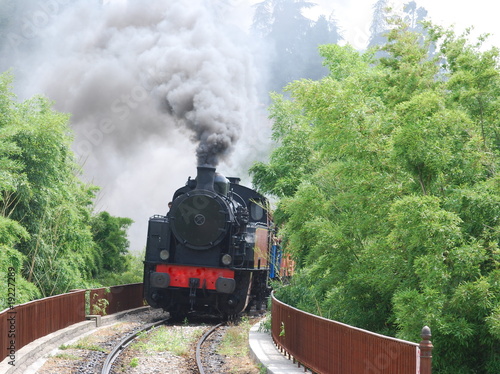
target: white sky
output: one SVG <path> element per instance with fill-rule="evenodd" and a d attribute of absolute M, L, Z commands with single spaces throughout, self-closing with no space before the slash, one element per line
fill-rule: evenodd
<path fill-rule="evenodd" d="M 500 47 L 500 24 L 499 19 L 500 3 L 490 0 L 475 0 L 471 1 L 457 0 L 415 0 L 418 6 L 428 10 L 428 16 L 436 24 L 447 27 L 454 25 L 455 32 L 460 33 L 468 27 L 473 26 L 475 31 L 473 35 L 478 35 L 487 33 L 491 34 L 490 39 L 490 44 Z M 359 49 L 364 49 L 370 34 L 369 30 L 372 19 L 373 7 L 377 0 L 307 0 L 319 5 L 306 13 L 311 18 L 315 18 L 320 14 L 330 15 L 333 11 L 339 25 L 343 31 L 344 39 L 350 44 Z M 264 0 L 225 0 L 236 7 L 232 16 L 241 21 L 240 25 L 251 25 L 253 13 L 252 5 L 262 2 Z M 412 0 L 390 0 L 396 8 Z M 128 0 L 104 0 L 104 2 L 124 3 Z"/>
<path fill-rule="evenodd" d="M 500 4 L 490 0 L 476 0 L 472 1 L 454 0 L 416 0 L 417 6 L 426 8 L 428 12 L 428 17 L 432 19 L 434 23 L 446 27 L 455 25 L 455 32 L 460 33 L 467 27 L 473 26 L 477 34 L 491 33 L 491 44 L 500 47 L 500 24 L 498 16 L 500 8 Z M 369 29 L 372 20 L 373 6 L 377 0 L 309 0 L 319 5 L 315 9 L 311 9 L 311 13 L 323 13 L 329 16 L 333 10 L 334 15 L 343 31 L 344 37 L 348 43 L 359 49 L 364 49 L 370 34 Z M 234 4 L 243 7 L 259 2 L 263 0 L 233 0 Z M 411 0 L 392 0 L 396 4 L 403 5 Z"/>

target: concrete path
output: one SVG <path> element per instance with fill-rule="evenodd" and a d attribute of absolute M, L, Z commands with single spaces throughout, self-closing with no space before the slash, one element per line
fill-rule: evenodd
<path fill-rule="evenodd" d="M 262 365 L 262 366 L 267 368 L 267 373 L 274 374 L 290 374 L 299 373 L 303 374 L 305 372 L 304 367 L 298 367 L 297 363 L 293 364 L 293 360 L 290 360 L 280 352 L 273 342 L 270 332 L 259 331 L 260 323 L 256 323 L 251 329 L 249 335 L 249 342 L 251 354 L 254 360 Z"/>

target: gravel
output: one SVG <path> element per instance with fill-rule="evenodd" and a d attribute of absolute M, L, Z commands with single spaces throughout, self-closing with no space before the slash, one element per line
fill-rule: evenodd
<path fill-rule="evenodd" d="M 95 374 L 100 373 L 103 363 L 111 349 L 122 340 L 125 335 L 135 332 L 146 323 L 154 322 L 168 317 L 162 310 L 152 309 L 148 309 L 144 311 L 136 314 L 126 315 L 117 322 L 108 326 L 101 327 L 89 334 L 85 334 L 66 345 L 60 346 L 58 350 L 49 357 L 41 368 L 37 370 L 37 374 Z"/>
<path fill-rule="evenodd" d="M 118 322 L 110 326 L 102 327 L 90 334 L 83 336 L 67 345 L 62 347 L 49 358 L 37 372 L 39 374 L 99 374 L 107 355 L 115 345 L 119 343 L 127 333 L 133 333 L 146 323 L 150 323 L 163 319 L 168 315 L 161 310 L 151 309 L 144 312 L 124 317 Z M 113 366 L 112 373 L 142 374 L 149 373 L 176 374 L 191 374 L 198 373 L 195 358 L 196 338 L 191 343 L 188 355 L 177 355 L 168 351 L 155 351 L 137 348 L 132 345 L 128 346 L 121 354 Z M 217 349 L 225 334 L 225 328 L 222 328 L 210 337 L 205 343 L 202 358 L 208 374 L 257 374 L 261 373 L 248 356 L 240 357 L 227 357 L 216 353 Z M 208 329 L 205 323 L 198 323 L 163 327 L 161 328 L 175 328 L 180 326 L 187 333 L 192 329 Z"/>

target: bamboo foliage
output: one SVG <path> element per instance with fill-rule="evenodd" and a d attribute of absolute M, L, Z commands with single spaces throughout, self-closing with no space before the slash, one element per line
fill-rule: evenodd
<path fill-rule="evenodd" d="M 393 20 L 394 24 L 378 54 L 372 51 L 362 54 L 348 46 L 326 45 L 320 49 L 332 74 L 318 81 L 304 80 L 291 83 L 286 89 L 290 98 L 275 96 L 270 112 L 274 122 L 274 138 L 277 143 L 268 163 L 255 164 L 252 170 L 256 187 L 280 198 L 275 215 L 285 250 L 292 254 L 299 268 L 289 285 L 276 292 L 280 299 L 301 309 L 369 330 L 418 342 L 421 326 L 430 326 L 433 332 L 434 366 L 437 373 L 500 373 L 499 331 L 500 281 L 500 209 L 498 127 L 498 110 L 500 83 L 499 53 L 497 49 L 484 50 L 482 37 L 476 44 L 469 42 L 466 35 L 457 36 L 451 31 L 427 24 L 426 34 L 414 33 L 402 20 Z"/>

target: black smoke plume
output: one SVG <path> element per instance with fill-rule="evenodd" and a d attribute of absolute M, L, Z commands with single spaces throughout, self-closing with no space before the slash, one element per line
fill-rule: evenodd
<path fill-rule="evenodd" d="M 231 1 L 175 0 L 127 0 L 100 1 L 82 0 L 21 0 L 12 18 L 12 27 L 3 41 L 0 64 L 3 69 L 11 68 L 15 77 L 16 91 L 21 98 L 42 94 L 54 100 L 56 109 L 71 114 L 71 124 L 75 133 L 74 151 L 84 165 L 85 177 L 103 188 L 97 208 L 109 210 L 112 214 L 131 217 L 140 224 L 140 228 L 132 227 L 133 246 L 143 242 L 147 217 L 153 213 L 162 213 L 174 190 L 184 184 L 187 175 L 195 170 L 195 164 L 210 164 L 227 173 L 243 176 L 253 160 L 266 154 L 260 145 L 266 143 L 270 130 L 257 96 L 257 88 L 260 84 L 256 60 L 262 55 L 233 15 Z"/>

